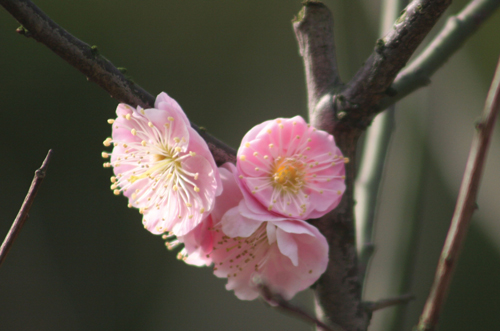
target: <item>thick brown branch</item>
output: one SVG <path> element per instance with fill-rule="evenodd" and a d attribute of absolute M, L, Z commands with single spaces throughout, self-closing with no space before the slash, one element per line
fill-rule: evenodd
<path fill-rule="evenodd" d="M 41 186 L 42 182 L 45 177 L 49 162 L 52 154 L 52 150 L 49 150 L 47 155 L 40 168 L 35 171 L 35 175 L 32 181 L 31 185 L 29 189 L 26 197 L 19 211 L 17 216 L 12 225 L 0 249 L 0 266 L 1 266 L 14 242 L 21 230 L 28 216 L 29 211 L 38 191 L 39 187 Z"/>
<path fill-rule="evenodd" d="M 135 106 L 150 107 L 154 105 L 155 98 L 149 93 L 128 79 L 109 61 L 100 54 L 96 47 L 92 47 L 70 34 L 52 20 L 29 0 L 0 0 L 0 4 L 29 31 L 29 36 L 45 45 L 54 52 L 85 75 L 87 79 L 96 83 L 113 97 L 119 101 Z M 192 125 L 208 143 L 216 161 L 219 165 L 228 161 L 235 163 L 235 150 L 212 136 L 192 123 Z"/>
<path fill-rule="evenodd" d="M 335 322 L 348 331 L 365 331 L 369 323 L 370 315 L 361 300 L 362 286 L 358 270 L 354 225 L 354 206 L 353 189 L 354 185 L 356 148 L 359 132 L 354 130 L 348 133 L 340 131 L 335 137 L 337 144 L 350 161 L 346 166 L 346 190 L 341 202 L 337 208 L 320 219 L 311 221 L 321 232 L 326 238 L 329 244 L 329 262 L 326 272 L 321 276 L 316 285 L 315 290 L 317 305 L 317 313 L 325 323 Z"/>
<path fill-rule="evenodd" d="M 339 123 L 346 129 L 354 127 L 365 128 L 371 121 L 375 113 L 373 106 L 389 93 L 388 89 L 398 73 L 405 65 L 414 52 L 445 10 L 451 4 L 451 0 L 419 0 L 412 2 L 403 12 L 396 22 L 391 31 L 384 38 L 377 40 L 374 51 L 350 82 L 348 87 L 342 92 L 341 107 L 347 113 Z"/>
<path fill-rule="evenodd" d="M 487 97 L 482 119 L 476 124 L 476 132 L 473 140 L 462 183 L 460 189 L 454 213 L 437 268 L 435 278 L 417 328 L 418 331 L 433 331 L 436 327 L 442 306 L 443 306 L 460 250 L 464 242 L 471 217 L 476 208 L 476 199 L 483 170 L 486 159 L 487 150 L 491 139 L 497 115 L 500 111 L 500 59 Z"/>
<path fill-rule="evenodd" d="M 313 113 L 320 98 L 326 93 L 331 91 L 342 84 L 338 73 L 333 32 L 333 18 L 330 11 L 323 3 L 310 1 L 305 3 L 303 8 L 299 13 L 297 18 L 293 24 L 301 55 L 304 61 L 309 101 L 309 115 L 313 119 Z M 322 122 L 332 122 L 332 119 L 326 119 Z"/>

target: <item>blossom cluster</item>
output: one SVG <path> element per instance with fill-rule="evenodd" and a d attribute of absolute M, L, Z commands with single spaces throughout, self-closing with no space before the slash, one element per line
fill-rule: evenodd
<path fill-rule="evenodd" d="M 191 128 L 189 121 L 178 103 L 163 92 L 157 97 L 154 107 L 147 109 L 121 104 L 117 107 L 117 119 L 107 120 L 112 126 L 112 136 L 104 141 L 104 146 L 113 146 L 112 152 L 103 152 L 103 157 L 111 159 L 103 165 L 113 168 L 114 174 L 111 178 L 111 188 L 116 195 L 122 194 L 128 198 L 128 206 L 138 208 L 143 217 L 143 227 L 155 234 L 162 234 L 168 248 L 172 249 L 182 244 L 178 258 L 189 264 L 199 266 L 212 266 L 216 277 L 227 278 L 227 290 L 233 290 L 238 299 L 253 300 L 259 295 L 258 284 L 264 283 L 272 290 L 288 299 L 312 285 L 326 269 L 328 262 L 328 245 L 324 236 L 306 220 L 323 216 L 338 205 L 345 189 L 345 159 L 336 145 L 332 136 L 307 124 L 301 116 L 270 120 L 256 126 L 245 135 L 238 150 L 236 166 L 230 163 L 217 167 L 206 143 L 196 131 Z"/>

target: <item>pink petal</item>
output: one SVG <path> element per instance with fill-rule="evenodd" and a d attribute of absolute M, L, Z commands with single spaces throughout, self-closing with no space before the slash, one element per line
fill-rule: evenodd
<path fill-rule="evenodd" d="M 161 92 L 157 97 L 155 101 L 155 108 L 162 110 L 166 110 L 176 115 L 173 117 L 179 117 L 183 121 L 186 126 L 190 127 L 190 123 L 186 115 L 180 106 L 175 99 L 171 98 L 167 93 L 163 92 Z"/>

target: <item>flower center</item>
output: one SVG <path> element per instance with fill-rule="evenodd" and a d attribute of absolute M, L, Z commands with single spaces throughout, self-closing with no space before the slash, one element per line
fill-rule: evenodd
<path fill-rule="evenodd" d="M 161 154 L 155 154 L 151 157 L 151 161 L 154 162 L 156 162 L 166 159 L 166 156 Z"/>
<path fill-rule="evenodd" d="M 284 159 L 286 160 L 276 162 L 272 176 L 275 185 L 285 190 L 296 191 L 302 187 L 304 183 L 304 177 L 305 173 L 303 164 L 294 159 Z"/>

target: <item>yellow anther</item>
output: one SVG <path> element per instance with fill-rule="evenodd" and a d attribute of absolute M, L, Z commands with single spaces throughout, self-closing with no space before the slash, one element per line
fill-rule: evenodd
<path fill-rule="evenodd" d="M 200 188 L 196 186 L 195 185 L 194 190 L 195 192 L 199 192 L 200 190 Z"/>
<path fill-rule="evenodd" d="M 332 162 L 331 165 L 331 166 L 335 166 L 336 164 L 336 162 Z"/>
<path fill-rule="evenodd" d="M 295 121 L 293 121 L 292 124 L 295 125 L 298 123 Z"/>
<path fill-rule="evenodd" d="M 268 155 L 264 155 L 264 159 L 268 159 Z"/>
<path fill-rule="evenodd" d="M 193 157 L 194 155 L 195 157 L 196 153 L 191 151 L 190 150 L 189 155 Z"/>
<path fill-rule="evenodd" d="M 196 181 L 198 179 L 199 175 L 199 173 L 195 173 L 194 178 Z"/>
<path fill-rule="evenodd" d="M 246 156 L 245 155 L 241 155 L 240 158 L 241 161 L 245 161 L 246 160 Z"/>
<path fill-rule="evenodd" d="M 117 179 L 116 178 L 115 176 L 112 176 L 110 179 L 111 182 L 114 183 L 115 183 Z"/>
<path fill-rule="evenodd" d="M 141 114 L 145 115 L 145 113 L 144 109 L 141 108 L 140 111 Z"/>
<path fill-rule="evenodd" d="M 131 134 L 135 136 L 137 132 L 136 129 L 131 129 Z"/>
<path fill-rule="evenodd" d="M 115 184 L 113 184 L 110 186 L 111 190 L 114 190 L 118 188 L 118 186 L 115 182 Z"/>
<path fill-rule="evenodd" d="M 181 142 L 180 141 L 180 138 L 176 137 L 175 136 L 173 140 L 177 143 Z"/>
<path fill-rule="evenodd" d="M 283 124 L 279 124 L 279 128 L 282 129 L 283 129 Z"/>
<path fill-rule="evenodd" d="M 342 175 L 341 178 L 344 179 L 347 177 L 344 175 Z"/>
<path fill-rule="evenodd" d="M 175 150 L 177 152 L 181 152 L 181 148 L 180 147 L 176 147 Z"/>
<path fill-rule="evenodd" d="M 200 211 L 200 213 L 204 213 L 205 212 L 205 208 L 201 208 Z"/>
<path fill-rule="evenodd" d="M 125 117 L 128 121 L 129 120 L 131 119 L 131 114 L 126 114 Z"/>
<path fill-rule="evenodd" d="M 273 207 L 273 205 L 269 205 L 268 208 L 269 211 L 271 211 Z"/>
<path fill-rule="evenodd" d="M 111 144 L 112 138 L 106 138 L 104 142 L 103 143 L 104 146 L 109 147 Z"/>
<path fill-rule="evenodd" d="M 169 118 L 168 116 L 168 120 L 172 122 L 173 120 L 174 122 L 174 118 L 170 116 Z"/>
<path fill-rule="evenodd" d="M 115 120 L 113 119 L 108 119 L 107 122 L 109 124 L 113 124 Z"/>
<path fill-rule="evenodd" d="M 110 155 L 106 152 L 102 152 L 101 156 L 103 157 L 101 158 L 108 158 L 109 156 Z"/>
<path fill-rule="evenodd" d="M 249 148 L 250 147 L 250 143 L 248 141 L 246 144 L 245 142 L 245 147 Z"/>
<path fill-rule="evenodd" d="M 141 145 L 145 147 L 146 145 L 146 141 L 142 140 L 144 141 L 141 141 Z"/>
<path fill-rule="evenodd" d="M 128 208 L 132 208 L 132 206 L 130 203 L 128 204 L 127 205 Z"/>
<path fill-rule="evenodd" d="M 112 166 L 111 165 L 108 161 L 107 163 L 104 163 L 103 166 L 104 168 L 108 168 Z"/>
<path fill-rule="evenodd" d="M 270 130 L 269 128 L 267 131 L 268 134 L 271 134 L 272 132 L 271 128 Z"/>
<path fill-rule="evenodd" d="M 148 122 L 148 126 L 152 128 L 154 126 L 152 122 Z"/>
<path fill-rule="evenodd" d="M 243 175 L 239 175 L 239 178 L 242 179 L 244 178 Z"/>
<path fill-rule="evenodd" d="M 261 168 L 257 167 L 256 166 L 255 171 L 259 171 L 260 169 Z"/>
<path fill-rule="evenodd" d="M 192 207 L 192 204 L 190 203 L 186 203 L 186 207 Z"/>
<path fill-rule="evenodd" d="M 271 143 L 270 145 L 269 143 L 269 148 L 273 148 L 274 146 L 275 145 Z"/>
<path fill-rule="evenodd" d="M 301 138 L 299 134 L 298 136 L 297 134 L 296 139 L 300 139 Z"/>
<path fill-rule="evenodd" d="M 174 174 L 170 173 L 168 174 L 167 175 L 167 179 L 169 179 L 173 177 L 173 175 Z"/>
<path fill-rule="evenodd" d="M 307 141 L 310 142 L 313 140 L 310 138 L 308 138 Z"/>
<path fill-rule="evenodd" d="M 339 189 L 337 192 L 338 195 L 342 195 L 342 193 Z"/>
<path fill-rule="evenodd" d="M 178 186 L 176 185 L 174 185 L 173 188 L 174 191 L 177 191 L 178 190 Z"/>
<path fill-rule="evenodd" d="M 277 119 L 276 121 L 278 124 L 282 122 L 282 120 L 281 119 Z"/>
<path fill-rule="evenodd" d="M 116 189 L 113 191 L 114 195 L 119 195 L 120 194 L 120 190 Z"/>
<path fill-rule="evenodd" d="M 349 163 L 350 161 L 348 157 L 345 157 L 344 159 L 344 163 Z"/>

